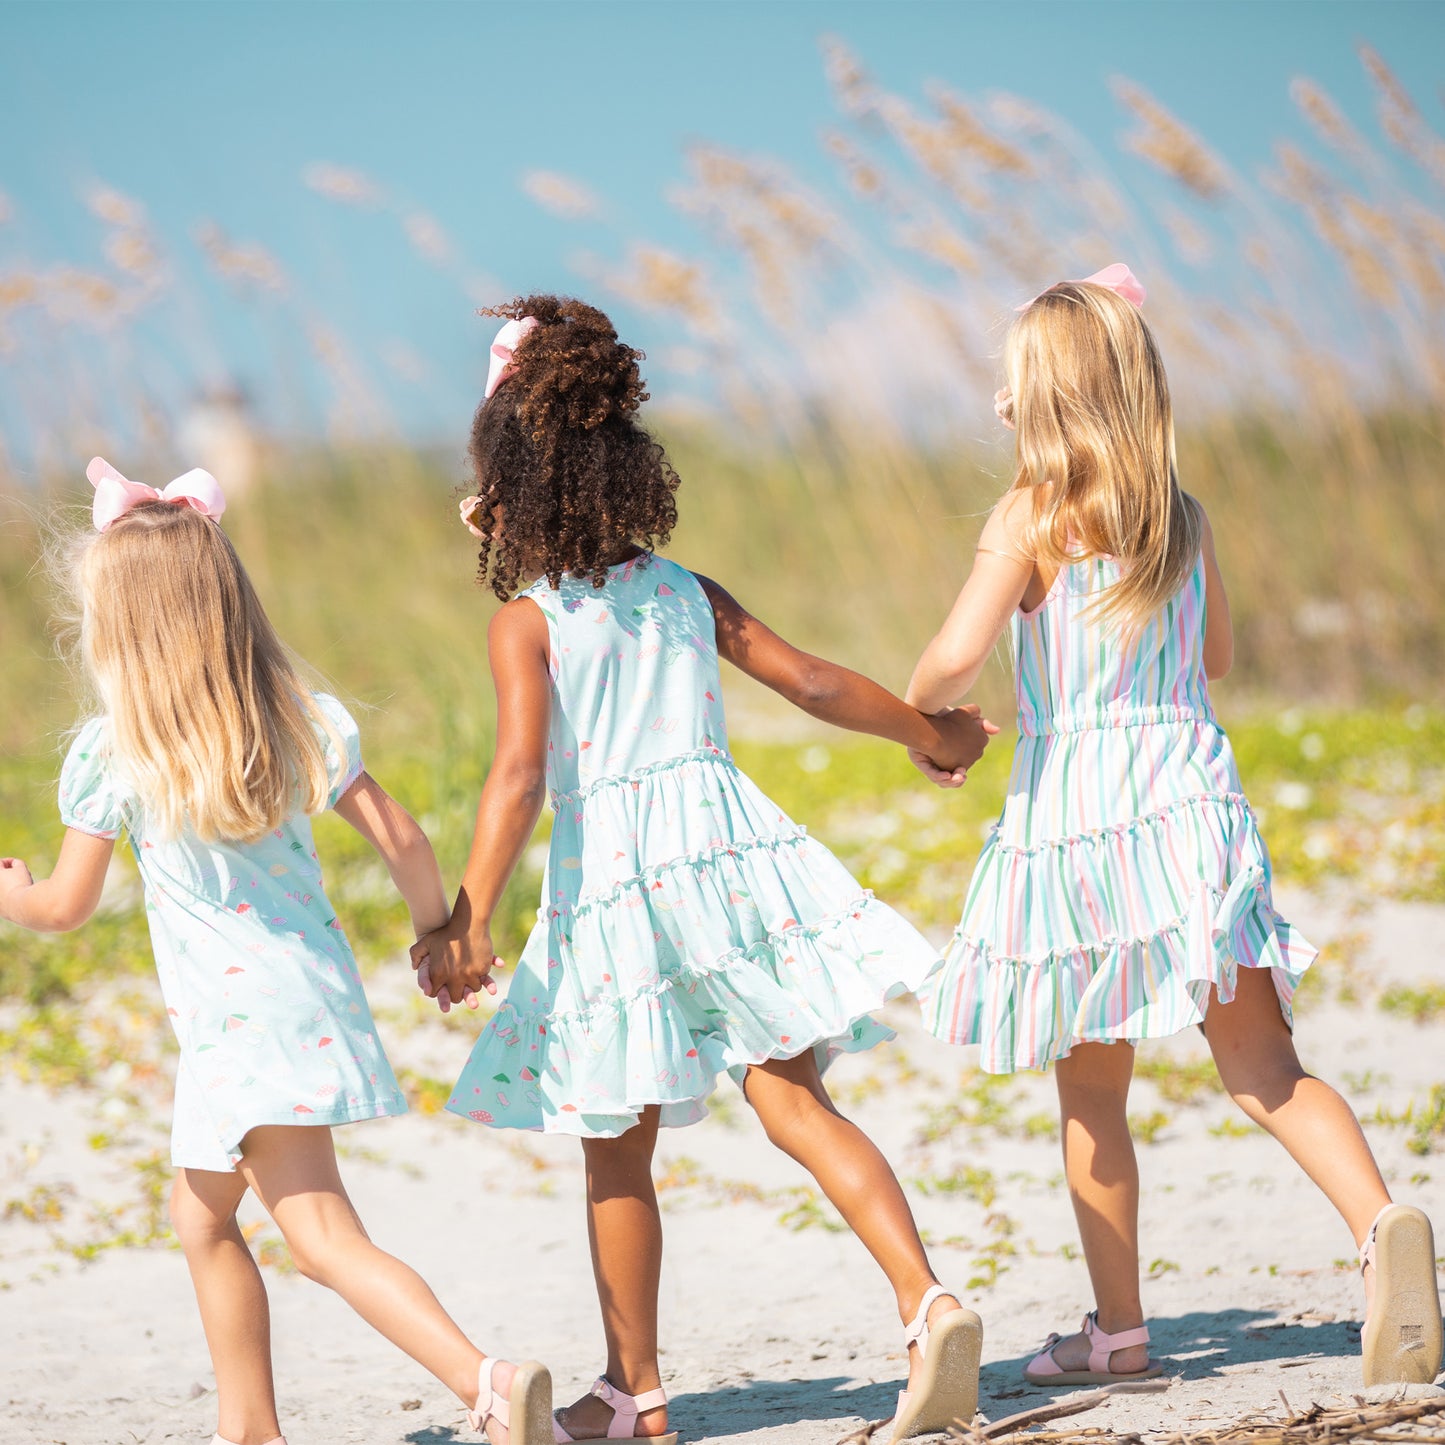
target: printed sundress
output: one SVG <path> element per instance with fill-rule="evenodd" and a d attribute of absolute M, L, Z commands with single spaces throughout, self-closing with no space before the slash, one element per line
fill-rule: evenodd
<path fill-rule="evenodd" d="M 1238 968 L 1269 968 L 1286 1022 L 1295 986 L 1317 953 L 1273 908 L 1269 857 L 1242 789 L 1229 740 L 1213 715 L 1204 668 L 1205 574 L 1202 556 L 1180 590 L 1126 648 L 1088 609 L 1121 572 L 1113 559 L 1095 558 L 1062 567 L 1043 603 L 1011 620 L 1019 734 L 1004 810 L 982 850 L 943 970 L 929 982 L 922 999 L 926 1026 L 948 1042 L 981 1045 L 980 1067 L 994 1074 L 1047 1066 L 1080 1041 L 1136 1040 L 1173 1034 L 1203 1019 L 1212 985 L 1225 1003 L 1233 998 Z"/>
<path fill-rule="evenodd" d="M 309 818 L 300 811 L 256 844 L 203 843 L 187 830 L 172 840 L 153 836 L 141 807 L 110 764 L 107 719 L 91 719 L 75 737 L 62 771 L 59 810 L 65 825 L 104 839 L 126 834 L 137 862 L 162 995 L 179 1047 L 172 1131 L 172 1162 L 178 1167 L 232 1172 L 246 1132 L 259 1125 L 331 1125 L 406 1112 L 406 1102 L 377 1036 L 355 959 L 324 889 Z M 358 730 L 343 706 L 328 694 L 315 695 L 337 738 L 324 737 L 333 806 L 363 771 Z"/>
<path fill-rule="evenodd" d="M 938 952 L 907 922 L 859 886 L 832 854 L 768 800 L 738 768 L 728 752 L 712 609 L 695 576 L 655 555 L 613 567 L 600 590 L 589 579 L 566 577 L 555 591 L 543 580 L 525 591 L 547 616 L 553 691 L 546 766 L 554 817 L 540 910 L 504 1001 L 477 1041 L 446 1107 L 485 1125 L 593 1137 L 615 1137 L 631 1127 L 644 1107 L 659 1104 L 664 1127 L 700 1120 L 721 1073 L 815 1049 L 820 1062 L 892 1037 L 869 1013 L 889 998 L 915 990 L 939 963 Z"/>

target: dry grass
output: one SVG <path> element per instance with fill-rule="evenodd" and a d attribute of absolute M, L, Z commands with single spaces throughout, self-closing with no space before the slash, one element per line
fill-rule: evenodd
<path fill-rule="evenodd" d="M 838 40 L 824 40 L 824 64 L 840 114 L 823 145 L 838 166 L 838 188 L 807 188 L 778 160 L 697 143 L 670 198 L 698 227 L 691 253 L 627 235 L 582 267 L 590 285 L 651 313 L 648 335 L 675 378 L 705 374 L 709 419 L 664 427 L 686 483 L 679 554 L 721 575 L 786 630 L 898 683 L 965 575 L 981 516 L 1009 478 L 1005 441 L 986 425 L 1000 327 L 1013 305 L 1049 281 L 1127 255 L 1146 277 L 1181 416 L 1181 476 L 1210 509 L 1235 601 L 1241 642 L 1238 691 L 1362 702 L 1438 695 L 1445 665 L 1445 490 L 1445 220 L 1436 191 L 1445 145 L 1378 53 L 1360 53 L 1380 107 L 1375 124 L 1353 116 L 1308 77 L 1291 87 L 1301 118 L 1264 178 L 1242 177 L 1139 83 L 1118 77 L 1113 88 L 1131 123 L 1118 155 L 1098 154 L 1034 100 L 927 89 L 922 100 L 884 89 Z M 0 258 L 0 410 L 17 430 L 8 449 L 73 497 L 77 458 L 117 441 L 137 465 L 176 453 L 176 399 L 146 363 L 157 336 L 181 351 L 221 347 L 216 322 L 178 282 L 178 253 L 190 247 L 244 308 L 272 362 L 258 414 L 329 440 L 323 453 L 265 451 L 261 472 L 310 514 L 301 547 L 238 517 L 250 563 L 323 610 L 295 636 L 304 645 L 378 591 L 397 609 L 395 629 L 482 621 L 454 585 L 466 567 L 444 494 L 455 477 L 389 441 L 392 388 L 426 361 L 366 354 L 345 342 L 346 318 L 323 315 L 262 239 L 234 238 L 201 217 L 186 238 L 160 235 L 141 200 L 97 184 L 84 194 L 106 260 L 93 268 Z M 22 734 L 55 693 L 23 575 L 36 550 L 23 509 L 35 500 L 8 475 L 0 438 L 0 619 L 7 663 L 0 734 Z M 297 180 L 336 207 L 337 226 L 393 224 L 414 263 L 450 276 L 468 307 L 477 299 L 464 245 L 361 170 L 313 164 Z M 537 171 L 522 186 L 554 226 L 598 217 L 605 203 L 570 177 Z M 334 514 L 347 500 L 361 509 L 371 535 Z"/>
<path fill-rule="evenodd" d="M 958 1445 L 1146 1445 L 1207 1445 L 1354 1445 L 1358 1442 L 1396 1442 L 1400 1445 L 1435 1445 L 1445 1436 L 1445 1400 L 1434 1398 L 1370 1404 L 1358 1396 L 1353 1404 L 1329 1405 L 1315 1403 L 1300 1411 L 1292 1407 L 1282 1393 L 1283 1415 L 1257 1411 L 1233 1424 L 1172 1433 L 1119 1431 L 1095 1427 L 1036 1428 L 1055 1420 L 1077 1416 L 1102 1405 L 1118 1394 L 1167 1390 L 1169 1381 L 1163 1380 L 1132 1385 L 1118 1385 L 1031 1408 L 992 1423 L 979 1418 L 968 1427 L 955 1426 L 947 1438 Z M 864 1445 L 881 1440 L 888 1421 L 872 1422 L 840 1439 L 836 1445 Z"/>

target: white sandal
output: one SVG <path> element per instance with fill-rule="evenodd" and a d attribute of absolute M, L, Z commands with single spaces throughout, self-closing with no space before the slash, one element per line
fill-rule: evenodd
<path fill-rule="evenodd" d="M 1048 1388 L 1082 1385 L 1106 1385 L 1124 1381 L 1153 1379 L 1163 1374 L 1163 1363 L 1150 1358 L 1143 1370 L 1127 1372 L 1114 1371 L 1109 1364 L 1114 1351 L 1138 1345 L 1147 1346 L 1150 1338 L 1147 1325 L 1110 1334 L 1106 1333 L 1098 1326 L 1097 1311 L 1091 1311 L 1084 1319 L 1082 1331 L 1089 1339 L 1090 1353 L 1086 1369 L 1065 1370 L 1054 1359 L 1053 1350 L 1065 1338 L 1056 1333 L 1049 1336 L 1042 1349 L 1024 1369 L 1023 1376 L 1026 1382 L 1037 1387 Z"/>
<path fill-rule="evenodd" d="M 1361 1275 L 1367 1267 L 1374 1267 L 1373 1300 L 1362 1330 L 1362 1372 L 1364 1385 L 1400 1383 L 1432 1384 L 1440 1369 L 1442 1358 L 1442 1324 L 1432 1227 L 1425 1213 L 1408 1205 L 1390 1204 L 1379 1212 L 1360 1250 Z"/>
<path fill-rule="evenodd" d="M 535 1361 L 527 1361 L 517 1365 L 506 1398 L 496 1390 L 493 1375 L 497 1359 L 485 1358 L 479 1370 L 478 1394 L 475 1408 L 467 1412 L 468 1423 L 474 1431 L 485 1434 L 487 1423 L 493 1420 L 508 1431 L 509 1445 L 552 1445 L 551 1413 L 552 1405 L 552 1383 L 550 1374 L 546 1367 Z"/>
<path fill-rule="evenodd" d="M 983 1337 L 983 1325 L 977 1313 L 962 1307 L 945 1315 L 931 1330 L 926 1318 L 932 1304 L 940 1298 L 958 1298 L 939 1284 L 927 1289 L 912 1320 L 905 1328 L 905 1346 L 917 1343 L 922 1369 L 916 1389 L 900 1391 L 889 1444 L 917 1435 L 944 1431 L 958 1423 L 968 1427 L 977 1411 L 978 1379 Z"/>
<path fill-rule="evenodd" d="M 549 1438 L 553 1445 L 569 1445 L 573 1442 L 597 1439 L 645 1439 L 648 1445 L 678 1445 L 679 1437 L 676 1431 L 657 1436 L 639 1437 L 635 1434 L 638 1414 L 665 1406 L 668 1400 L 666 1391 L 660 1387 L 634 1396 L 621 1391 L 603 1376 L 598 1376 L 589 1391 L 609 1405 L 613 1412 L 604 1436 L 575 1437 L 553 1416 L 551 1420 L 552 1434 Z"/>

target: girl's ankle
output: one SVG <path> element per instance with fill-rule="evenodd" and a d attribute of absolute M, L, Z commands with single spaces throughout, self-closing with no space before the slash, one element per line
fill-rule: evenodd
<path fill-rule="evenodd" d="M 1140 1305 L 1108 1313 L 1101 1307 L 1095 1310 L 1095 1321 L 1099 1330 L 1108 1335 L 1115 1335 L 1128 1330 L 1142 1327 L 1146 1321 Z"/>

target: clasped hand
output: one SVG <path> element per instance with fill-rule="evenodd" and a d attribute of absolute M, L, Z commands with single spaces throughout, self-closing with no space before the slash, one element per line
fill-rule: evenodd
<path fill-rule="evenodd" d="M 968 769 L 982 756 L 990 738 L 1000 730 L 996 725 L 982 717 L 980 708 L 974 703 L 934 714 L 934 721 L 944 740 L 944 745 L 934 749 L 931 755 L 915 749 L 908 749 L 909 760 L 927 777 L 938 786 L 946 788 L 959 787 L 966 781 Z"/>
<path fill-rule="evenodd" d="M 452 922 L 419 938 L 410 949 L 411 962 L 416 973 L 418 986 L 426 996 L 435 1000 L 443 1013 L 449 1012 L 454 1003 L 463 1003 L 471 1009 L 479 1008 L 481 991 L 496 995 L 497 984 L 490 974 L 503 963 L 493 952 L 489 929 L 463 928 Z"/>

